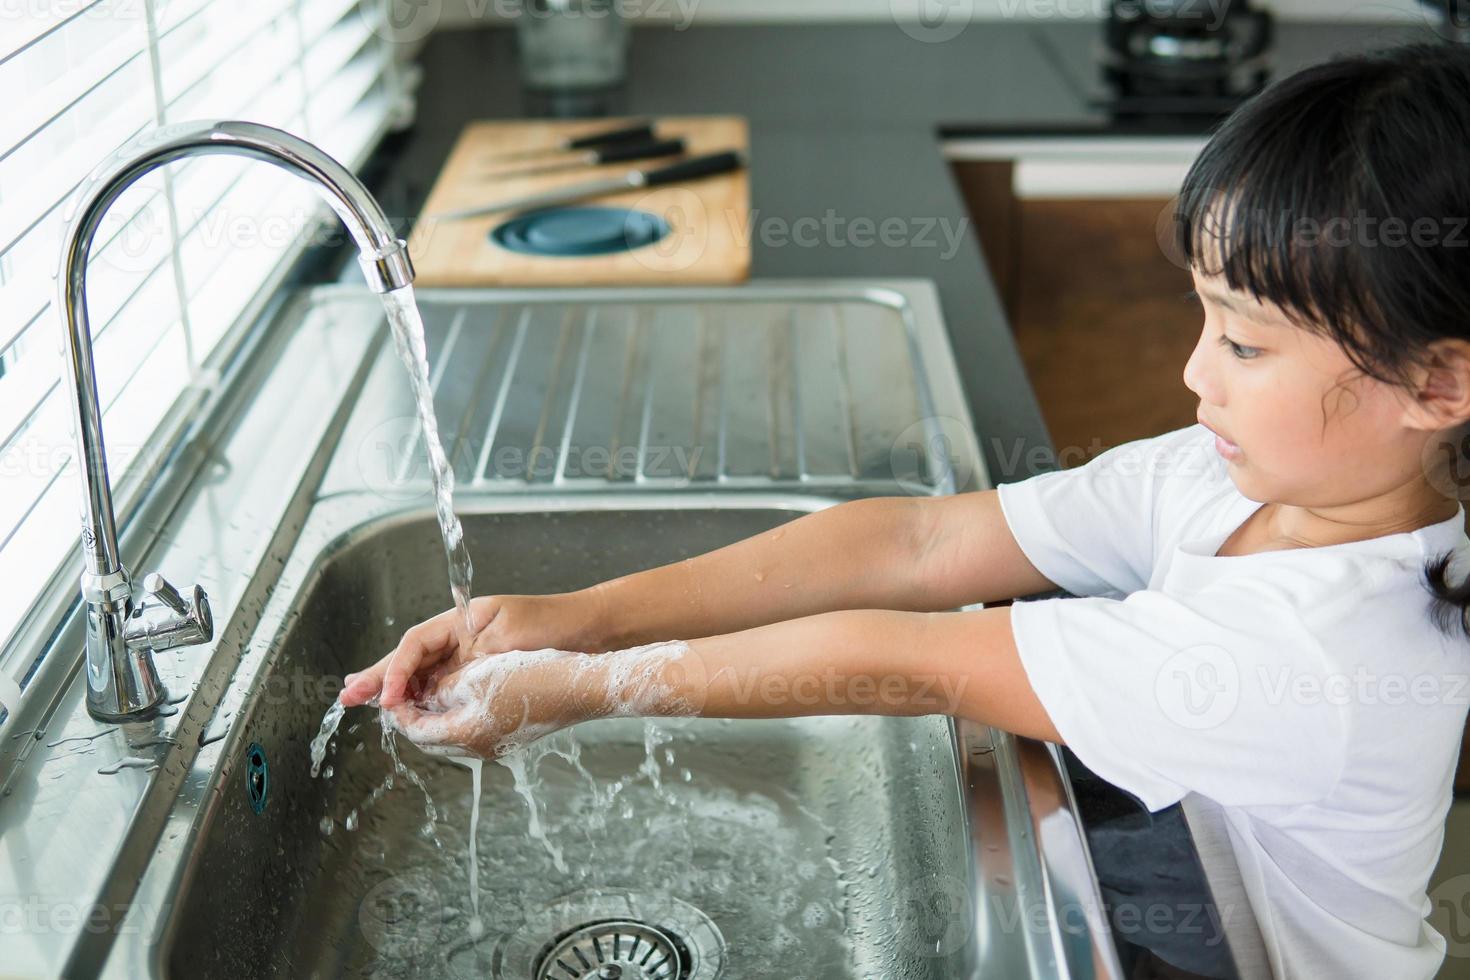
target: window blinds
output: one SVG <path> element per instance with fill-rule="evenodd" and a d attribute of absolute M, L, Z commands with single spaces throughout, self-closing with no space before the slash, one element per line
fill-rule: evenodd
<path fill-rule="evenodd" d="M 70 198 L 91 169 L 114 148 L 148 127 L 193 119 L 240 118 L 280 127 L 315 143 L 349 167 L 359 167 L 387 130 L 405 124 L 412 112 L 411 83 L 387 18 L 389 0 L 38 0 L 30 0 L 0 22 L 0 93 L 21 94 L 0 110 L 0 648 L 7 641 L 55 570 L 73 557 L 78 499 L 66 392 L 61 385 L 61 328 L 53 308 L 54 276 Z M 243 316 L 297 254 L 326 210 L 310 187 L 278 170 L 242 159 L 214 156 L 175 163 L 140 180 L 115 203 L 97 236 L 89 261 L 88 298 L 110 470 L 116 485 L 177 433 L 237 335 Z"/>

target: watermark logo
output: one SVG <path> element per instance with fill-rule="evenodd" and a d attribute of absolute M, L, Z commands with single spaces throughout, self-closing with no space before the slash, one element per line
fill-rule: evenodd
<path fill-rule="evenodd" d="M 972 937 L 976 918 L 971 890 L 968 883 L 951 874 L 938 872 L 930 880 L 904 888 L 897 905 L 898 931 L 902 943 L 912 952 L 927 958 L 944 958 L 961 950 Z"/>
<path fill-rule="evenodd" d="M 931 495 L 947 476 L 952 475 L 956 489 L 967 486 L 973 474 L 974 458 L 963 449 L 969 444 L 969 428 L 963 421 L 948 416 L 931 416 L 914 423 L 903 430 L 893 442 L 889 455 L 890 471 L 894 479 L 905 492 L 911 495 Z"/>
<path fill-rule="evenodd" d="M 1430 891 L 1431 912 L 1429 918 L 1430 924 L 1436 928 L 1445 939 L 1447 956 L 1455 958 L 1470 958 L 1470 874 L 1460 874 L 1441 882 Z"/>
<path fill-rule="evenodd" d="M 1426 441 L 1421 456 L 1422 468 L 1427 480 L 1433 488 L 1447 498 L 1462 501 L 1470 500 L 1470 426 L 1462 426 L 1454 433 L 1444 438 L 1433 438 Z"/>
<path fill-rule="evenodd" d="M 358 14 L 376 35 L 389 42 L 403 44 L 415 43 L 425 38 L 439 23 L 443 15 L 442 0 L 379 0 L 379 2 L 358 5 Z"/>
<path fill-rule="evenodd" d="M 421 870 L 390 877 L 377 884 L 364 897 L 358 909 L 358 924 L 364 939 L 381 953 L 392 954 L 396 961 L 412 955 L 434 954 L 443 913 L 443 901 L 431 877 Z"/>
<path fill-rule="evenodd" d="M 1211 644 L 1200 644 L 1181 650 L 1166 659 L 1157 672 L 1155 680 L 1156 701 L 1167 718 L 1181 727 L 1193 730 L 1204 730 L 1217 727 L 1230 719 L 1238 706 L 1241 690 L 1239 667 L 1230 653 L 1222 647 Z"/>
<path fill-rule="evenodd" d="M 662 273 L 688 270 L 699 262 L 708 251 L 712 224 L 705 201 L 700 195 L 687 188 L 661 188 L 644 196 L 633 204 L 625 224 L 625 238 L 630 241 L 639 238 L 639 229 L 634 225 L 652 215 L 663 222 L 668 230 L 663 236 L 647 245 L 630 250 L 629 255 L 643 267 Z"/>
<path fill-rule="evenodd" d="M 422 437 L 422 427 L 415 416 L 396 416 L 380 422 L 358 443 L 356 457 L 358 472 L 366 488 L 386 500 L 398 502 L 408 502 L 428 496 L 433 491 L 429 479 L 427 456 Z"/>
<path fill-rule="evenodd" d="M 899 28 L 908 36 L 923 43 L 940 43 L 954 39 L 963 33 L 975 16 L 975 0 L 889 0 L 890 15 Z"/>

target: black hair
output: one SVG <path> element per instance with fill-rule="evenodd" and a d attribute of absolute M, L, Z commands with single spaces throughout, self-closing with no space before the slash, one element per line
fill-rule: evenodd
<path fill-rule="evenodd" d="M 1470 337 L 1470 45 L 1441 42 L 1412 44 L 1341 57 L 1308 68 L 1268 86 L 1222 122 L 1185 177 L 1176 208 L 1173 245 L 1190 266 L 1281 309 L 1293 323 L 1335 340 L 1355 367 L 1370 378 L 1407 387 L 1412 368 L 1423 363 L 1435 341 Z M 1470 578 L 1456 586 L 1449 581 L 1450 553 L 1430 558 L 1422 573 L 1433 598 L 1432 618 L 1448 634 L 1455 621 L 1470 636 Z M 1455 446 L 1462 454 L 1467 445 L 1461 435 Z"/>

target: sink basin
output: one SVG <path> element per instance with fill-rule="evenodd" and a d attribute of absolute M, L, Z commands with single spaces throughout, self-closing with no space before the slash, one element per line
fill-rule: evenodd
<path fill-rule="evenodd" d="M 379 658 L 410 624 L 442 610 L 450 594 L 413 407 L 373 296 L 323 286 L 287 302 L 182 459 L 189 465 L 130 524 L 129 555 L 209 586 L 219 626 L 213 646 L 158 662 L 174 701 L 154 720 L 102 730 L 87 714 L 73 670 L 81 625 L 71 613 L 27 631 L 27 650 L 62 646 L 73 656 L 46 656 L 10 726 L 36 737 L 0 739 L 0 902 L 97 911 L 101 925 L 15 934 L 5 944 L 5 970 L 24 976 L 201 977 L 419 976 L 574 980 L 615 962 L 627 979 L 1121 977 L 1072 793 L 1057 749 L 962 719 L 844 717 L 762 722 L 602 720 L 544 740 L 511 768 L 486 765 L 476 846 L 483 936 L 469 936 L 470 773 L 403 744 L 401 772 L 384 750 L 373 712 L 350 712 L 330 752 L 331 778 L 309 777 L 309 745 L 346 672 Z M 925 281 L 787 281 L 725 289 L 427 290 L 420 294 L 439 426 L 455 473 L 478 593 L 562 591 L 706 551 L 844 499 L 962 492 L 990 486 L 948 347 L 935 288 Z"/>
<path fill-rule="evenodd" d="M 164 976 L 582 977 L 536 962 L 558 938 L 591 921 L 642 921 L 681 947 L 694 978 L 721 964 L 724 977 L 935 978 L 967 975 L 967 908 L 969 851 L 964 808 L 948 719 L 842 717 L 763 721 L 610 719 L 586 724 L 536 744 L 516 766 L 486 765 L 477 843 L 483 938 L 470 939 L 469 865 L 470 772 L 402 745 L 406 776 L 382 749 L 376 711 L 349 711 L 328 757 L 331 778 L 309 777 L 308 746 L 337 687 L 316 682 L 359 668 L 390 648 L 405 626 L 442 610 L 449 592 L 444 558 L 430 513 L 411 510 L 374 517 L 339 534 L 305 573 L 294 600 L 256 634 L 270 646 L 223 750 L 214 794 L 204 805 L 198 838 L 166 906 L 171 909 L 158 964 Z M 787 521 L 810 507 L 669 502 L 669 506 L 587 510 L 467 512 L 464 521 L 480 594 L 558 592 L 703 552 Z M 534 816 L 516 783 L 534 786 Z"/>

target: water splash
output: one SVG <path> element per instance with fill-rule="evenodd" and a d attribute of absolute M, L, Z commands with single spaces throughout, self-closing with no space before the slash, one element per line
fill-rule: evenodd
<path fill-rule="evenodd" d="M 156 771 L 159 767 L 155 760 L 146 758 L 128 756 L 108 765 L 101 767 L 96 771 L 100 774 L 114 775 L 128 769 L 142 770 L 146 772 Z"/>
<path fill-rule="evenodd" d="M 427 785 L 418 773 L 404 764 L 397 750 L 396 737 L 396 728 L 389 713 L 379 708 L 379 718 L 381 733 L 380 744 L 391 760 L 394 772 L 402 775 L 423 792 L 425 803 L 425 814 L 427 826 L 434 827 L 438 818 L 438 813 Z M 436 834 L 431 836 L 437 846 L 443 846 Z"/>
<path fill-rule="evenodd" d="M 522 749 L 500 757 L 497 761 L 510 771 L 513 777 L 515 791 L 524 799 L 529 811 L 528 835 L 543 845 L 558 871 L 567 875 L 569 869 L 561 848 L 551 840 L 542 821 L 542 802 L 537 799 L 531 768 L 545 753 L 533 754 Z"/>
<path fill-rule="evenodd" d="M 473 914 L 468 930 L 471 939 L 480 939 L 484 931 L 483 921 L 480 916 L 478 852 L 477 841 L 482 792 L 483 760 L 473 756 L 450 756 L 451 761 L 470 769 L 472 782 L 471 813 L 469 837 L 468 864 L 471 903 Z"/>
<path fill-rule="evenodd" d="M 335 734 L 345 712 L 345 706 L 339 701 L 334 701 L 325 714 L 316 737 L 310 742 L 311 776 L 314 778 L 318 776 L 326 754 L 328 743 Z"/>

